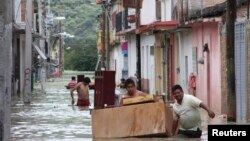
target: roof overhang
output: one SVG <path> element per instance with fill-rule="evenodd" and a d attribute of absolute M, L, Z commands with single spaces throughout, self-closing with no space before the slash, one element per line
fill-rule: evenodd
<path fill-rule="evenodd" d="M 172 29 L 177 27 L 178 23 L 178 22 L 174 20 L 175 21 L 156 21 L 150 24 L 139 27 L 139 29 L 135 32 L 138 34 L 148 31 L 152 30 L 154 31 L 163 30 L 167 30 Z"/>
<path fill-rule="evenodd" d="M 23 23 L 13 23 L 13 32 L 20 33 L 22 34 L 25 33 L 25 24 Z"/>

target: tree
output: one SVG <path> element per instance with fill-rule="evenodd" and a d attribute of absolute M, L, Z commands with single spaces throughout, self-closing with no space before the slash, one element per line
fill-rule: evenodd
<path fill-rule="evenodd" d="M 69 33 L 75 36 L 75 38 L 69 38 L 65 39 L 65 69 L 71 70 L 88 71 L 93 71 L 97 62 L 97 47 L 96 42 L 97 38 L 95 28 L 96 30 L 96 15 L 101 12 L 100 6 L 94 5 L 90 3 L 96 1 L 88 0 L 81 1 L 79 0 L 61 0 L 61 6 L 59 2 L 55 0 L 51 3 L 53 14 L 57 15 L 60 8 L 62 7 L 66 18 L 65 23 L 65 32 Z M 67 47 L 71 47 L 68 51 Z"/>

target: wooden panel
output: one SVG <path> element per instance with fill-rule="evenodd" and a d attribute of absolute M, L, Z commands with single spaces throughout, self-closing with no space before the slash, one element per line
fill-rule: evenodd
<path fill-rule="evenodd" d="M 166 107 L 164 103 L 157 102 L 155 103 L 149 103 L 141 104 L 126 106 L 112 108 L 92 110 L 92 128 L 93 138 L 108 138 L 129 137 L 149 135 L 166 135 L 166 126 L 168 131 L 171 131 L 172 121 L 172 113 L 170 109 Z M 168 122 L 165 121 L 168 120 Z"/>
<path fill-rule="evenodd" d="M 154 99 L 153 95 L 148 95 L 144 96 L 139 96 L 131 98 L 125 98 L 122 100 L 122 104 L 125 105 L 127 105 L 139 103 L 151 102 L 149 101 L 153 102 L 154 100 Z"/>

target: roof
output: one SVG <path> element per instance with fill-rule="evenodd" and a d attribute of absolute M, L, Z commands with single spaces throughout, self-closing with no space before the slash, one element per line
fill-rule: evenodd
<path fill-rule="evenodd" d="M 219 4 L 217 4 L 215 5 L 210 7 L 204 8 L 202 12 L 202 16 L 201 14 L 201 10 L 197 10 L 192 13 L 194 14 L 190 14 L 189 19 L 196 19 L 202 17 L 204 18 L 209 17 L 219 16 L 223 14 L 225 11 L 226 13 L 226 9 L 227 1 L 224 2 Z M 248 0 L 239 0 L 235 1 L 237 2 L 237 7 L 239 7 L 247 3 Z"/>
<path fill-rule="evenodd" d="M 156 21 L 152 23 L 150 23 L 150 24 L 139 27 L 138 31 L 136 32 L 140 33 L 150 30 L 164 30 L 173 28 L 177 27 L 178 22 L 176 21 Z"/>

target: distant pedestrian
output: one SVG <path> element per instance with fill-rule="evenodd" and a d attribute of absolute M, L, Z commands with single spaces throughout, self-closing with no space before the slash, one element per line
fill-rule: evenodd
<path fill-rule="evenodd" d="M 126 81 L 123 77 L 122 79 L 121 77 L 120 82 L 117 86 L 118 88 L 119 86 L 119 88 L 115 90 L 115 105 L 120 105 L 120 103 L 122 96 L 126 91 L 125 82 Z"/>
<path fill-rule="evenodd" d="M 89 83 L 91 82 L 89 77 L 85 77 L 82 81 L 83 82 L 79 82 L 72 90 L 71 88 L 71 98 L 72 100 L 71 104 L 74 105 L 75 101 L 74 100 L 74 96 L 73 92 L 76 90 L 77 90 L 78 98 L 77 102 L 77 106 L 88 106 L 90 105 L 89 96 Z"/>
<path fill-rule="evenodd" d="M 74 88 L 77 82 L 76 81 L 76 77 L 72 76 L 71 79 L 71 81 L 67 84 L 69 85 L 65 86 L 66 88 L 71 90 L 72 89 Z"/>
<path fill-rule="evenodd" d="M 190 73 L 188 83 L 188 93 L 194 95 L 192 96 L 196 96 L 196 75 L 195 77 L 194 73 Z"/>
<path fill-rule="evenodd" d="M 178 121 L 180 122 L 180 127 L 178 131 L 178 135 L 183 136 L 183 135 L 189 137 L 196 138 L 200 138 L 202 134 L 201 125 L 201 119 L 200 114 L 198 109 L 201 107 L 202 108 L 208 112 L 209 117 L 213 118 L 215 117 L 215 113 L 208 108 L 205 104 L 203 104 L 201 100 L 197 98 L 192 95 L 184 94 L 182 87 L 179 85 L 174 85 L 172 88 L 172 93 L 174 97 L 176 100 L 173 106 L 174 115 L 174 119 L 172 131 L 172 134 L 175 135 L 177 129 Z"/>
<path fill-rule="evenodd" d="M 127 81 L 123 78 L 120 79 L 120 85 L 119 83 L 118 87 L 126 89 L 124 88 L 126 88 L 125 85 L 125 81 Z"/>

